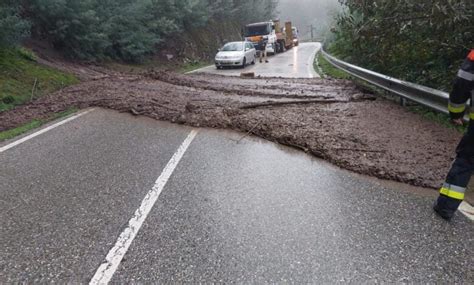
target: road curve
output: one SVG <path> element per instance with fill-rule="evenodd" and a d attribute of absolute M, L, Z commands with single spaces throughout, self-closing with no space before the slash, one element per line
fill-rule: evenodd
<path fill-rule="evenodd" d="M 299 78 L 309 78 L 320 77 L 315 71 L 313 65 L 315 56 L 321 47 L 320 43 L 310 42 L 312 43 L 300 43 L 300 45 L 283 53 L 272 56 L 269 56 L 269 63 L 260 63 L 258 62 L 254 65 L 248 65 L 245 69 L 237 68 L 230 68 L 219 70 L 213 65 L 193 71 L 194 72 L 200 72 L 232 76 L 239 76 L 241 72 L 255 72 L 255 76 L 268 77 Z"/>

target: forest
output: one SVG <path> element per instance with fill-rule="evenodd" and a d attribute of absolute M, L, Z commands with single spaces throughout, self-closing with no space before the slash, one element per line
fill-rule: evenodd
<path fill-rule="evenodd" d="M 0 46 L 10 46 L 18 44 L 24 37 L 29 37 L 50 42 L 54 48 L 75 59 L 89 60 L 115 59 L 133 62 L 139 61 L 149 55 L 154 53 L 161 43 L 165 42 L 167 38 L 192 28 L 197 28 L 205 25 L 211 21 L 234 21 L 240 24 L 256 20 L 272 18 L 276 10 L 277 2 L 273 0 L 20 0 L 0 0 Z"/>
<path fill-rule="evenodd" d="M 457 70 L 470 49 L 474 47 L 474 1 L 470 0 L 370 0 L 338 0 L 344 7 L 343 11 L 337 16 L 335 24 L 332 29 L 333 34 L 329 46 L 330 51 L 336 55 L 352 63 L 389 75 L 428 86 L 448 90 Z"/>

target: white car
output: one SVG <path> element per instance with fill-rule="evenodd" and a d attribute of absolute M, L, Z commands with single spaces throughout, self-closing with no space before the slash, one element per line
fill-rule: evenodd
<path fill-rule="evenodd" d="M 231 42 L 226 44 L 220 49 L 215 57 L 215 63 L 217 70 L 226 66 L 235 66 L 243 68 L 248 64 L 255 64 L 257 56 L 256 50 L 252 43 L 248 42 L 240 41 L 242 42 Z"/>

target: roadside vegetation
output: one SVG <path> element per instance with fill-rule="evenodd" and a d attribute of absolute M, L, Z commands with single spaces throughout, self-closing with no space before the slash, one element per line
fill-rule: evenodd
<path fill-rule="evenodd" d="M 454 0 L 450 1 L 438 0 L 431 1 L 426 0 L 420 1 L 404 0 L 400 1 L 382 0 L 369 1 L 347 0 L 338 0 L 344 7 L 343 11 L 338 15 L 329 40 L 329 48 L 330 52 L 340 58 L 357 65 L 385 74 L 408 81 L 443 90 L 449 91 L 453 79 L 458 68 L 472 46 L 474 35 L 473 23 L 474 19 L 474 2 L 470 0 Z"/>
<path fill-rule="evenodd" d="M 324 78 L 329 77 L 337 79 L 351 79 L 352 77 L 347 73 L 335 67 L 328 62 L 324 57 L 321 52 L 319 52 L 314 63 L 314 69 L 318 71 L 319 69 L 320 76 Z"/>
<path fill-rule="evenodd" d="M 106 59 L 122 60 L 128 62 L 140 62 L 158 51 L 160 47 L 177 38 L 184 32 L 197 28 L 202 28 L 210 23 L 231 22 L 244 23 L 255 20 L 268 19 L 274 15 L 277 3 L 275 0 L 163 0 L 40 0 L 20 1 L 6 0 L 0 7 L 2 15 L 8 19 L 0 22 L 0 42 L 6 42 L 11 43 L 28 34 L 35 39 L 48 41 L 53 47 L 69 57 L 75 59 L 99 61 Z"/>
<path fill-rule="evenodd" d="M 22 104 L 35 98 L 55 91 L 63 87 L 79 82 L 73 75 L 64 73 L 54 69 L 46 67 L 36 62 L 37 59 L 33 52 L 19 46 L 20 41 L 30 35 L 31 23 L 21 15 L 24 11 L 18 1 L 5 0 L 0 3 L 0 112 L 13 108 L 14 106 Z"/>
<path fill-rule="evenodd" d="M 76 108 L 71 108 L 68 110 L 63 112 L 52 114 L 48 119 L 38 120 L 40 119 L 33 120 L 19 127 L 15 128 L 5 131 L 0 132 L 0 142 L 10 139 L 25 133 L 31 130 L 39 127 L 53 120 L 68 116 L 78 111 Z"/>
<path fill-rule="evenodd" d="M 364 90 L 387 98 L 391 100 L 399 100 L 399 96 L 390 95 L 383 90 L 366 82 L 354 77 L 347 73 L 335 67 L 328 62 L 321 53 L 318 53 L 314 65 L 315 70 L 319 70 L 323 78 L 345 79 L 353 81 L 355 84 Z M 414 113 L 420 114 L 425 118 L 436 122 L 446 127 L 457 130 L 463 134 L 466 130 L 466 126 L 455 126 L 450 123 L 450 119 L 448 115 L 434 111 L 418 104 L 409 102 L 407 108 L 409 110 Z"/>
<path fill-rule="evenodd" d="M 183 73 L 185 73 L 193 71 L 210 65 L 213 64 L 212 62 L 208 61 L 201 61 L 195 60 L 197 61 L 191 61 L 187 63 L 182 65 L 178 68 L 178 72 Z"/>
<path fill-rule="evenodd" d="M 62 88 L 79 82 L 74 75 L 68 74 L 62 72 L 42 65 L 37 63 L 35 55 L 31 51 L 21 48 L 0 48 L 0 112 L 10 109 L 17 105 L 19 105 L 38 97 L 58 90 Z"/>

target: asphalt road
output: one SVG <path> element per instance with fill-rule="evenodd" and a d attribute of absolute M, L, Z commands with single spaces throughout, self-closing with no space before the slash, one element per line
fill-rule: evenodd
<path fill-rule="evenodd" d="M 66 283 L 87 283 L 102 273 L 101 264 L 107 264 L 109 255 L 122 255 L 108 274 L 112 283 L 157 282 L 310 283 L 356 282 L 474 283 L 474 224 L 460 213 L 449 224 L 434 215 L 431 208 L 436 193 L 372 179 L 346 172 L 302 153 L 260 139 L 245 137 L 239 133 L 202 129 L 198 130 L 119 113 L 98 109 L 8 149 L 0 147 L 0 283 Z M 156 202 L 150 203 L 154 194 L 159 195 Z M 133 234 L 127 232 L 132 225 Z M 119 250 L 111 252 L 119 244 Z"/>
<path fill-rule="evenodd" d="M 321 43 L 300 43 L 299 46 L 280 54 L 269 56 L 269 63 L 260 63 L 258 62 L 254 65 L 248 65 L 245 69 L 237 68 L 228 68 L 219 70 L 214 66 L 209 66 L 192 72 L 200 72 L 232 76 L 239 76 L 241 72 L 255 72 L 255 76 L 268 77 L 301 78 L 309 78 L 320 77 L 314 70 L 313 65 L 315 56 L 321 47 Z"/>

